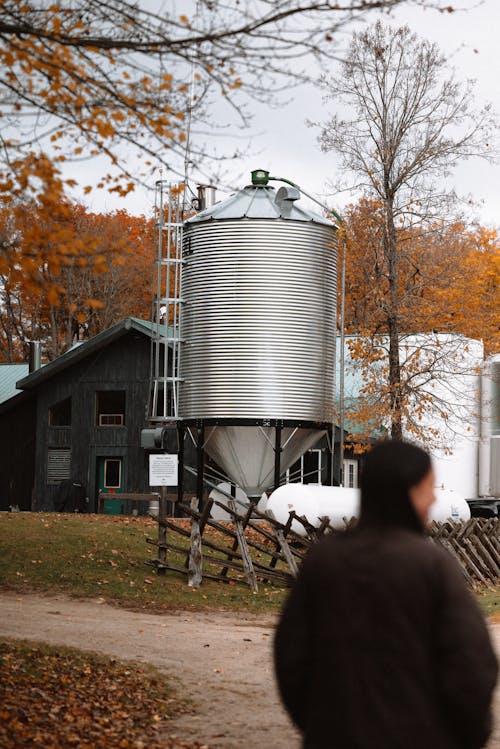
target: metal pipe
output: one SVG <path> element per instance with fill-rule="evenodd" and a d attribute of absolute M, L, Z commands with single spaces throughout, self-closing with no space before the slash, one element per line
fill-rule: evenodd
<path fill-rule="evenodd" d="M 216 187 L 212 185 L 197 185 L 198 201 L 198 210 L 202 211 L 213 206 L 216 201 Z"/>
<path fill-rule="evenodd" d="M 29 341 L 29 374 L 41 368 L 41 341 Z"/>
<path fill-rule="evenodd" d="M 344 221 L 340 214 L 307 192 L 297 184 L 292 181 L 285 178 L 269 176 L 268 180 L 276 181 L 280 181 L 290 185 L 298 189 L 301 193 L 307 197 L 315 203 L 333 215 L 339 223 L 340 225 L 344 225 Z"/>
<path fill-rule="evenodd" d="M 341 286 L 340 347 L 341 345 L 340 359 L 339 386 L 339 423 L 340 433 L 339 466 L 339 485 L 343 487 L 344 443 L 345 404 L 344 400 L 345 366 L 344 345 L 345 347 L 345 275 L 346 253 L 347 247 L 344 235 L 342 239 L 343 246 L 342 257 Z M 345 224 L 344 220 L 340 214 L 308 193 L 295 183 L 285 178 L 268 176 L 267 180 L 280 181 L 286 183 L 296 188 L 303 194 L 315 203 L 334 216 L 339 223 L 341 230 Z M 333 425 L 332 436 L 332 486 L 333 482 L 334 443 L 335 431 L 335 425 Z M 334 388 L 336 383 L 335 370 L 335 361 L 334 364 Z"/>
<path fill-rule="evenodd" d="M 340 431 L 339 462 L 339 485 L 344 486 L 344 431 L 345 411 L 344 390 L 345 380 L 344 376 L 345 364 L 345 356 L 344 352 L 345 342 L 345 281 L 346 259 L 346 243 L 344 238 L 342 253 L 341 280 L 341 304 L 340 327 L 340 345 L 341 349 L 340 354 L 339 401 L 339 425 Z"/>

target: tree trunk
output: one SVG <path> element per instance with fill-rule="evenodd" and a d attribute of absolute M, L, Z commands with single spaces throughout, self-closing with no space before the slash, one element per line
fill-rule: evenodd
<path fill-rule="evenodd" d="M 51 361 L 55 359 L 59 354 L 58 335 L 58 327 L 55 309 L 51 304 L 50 309 L 50 326 L 51 334 L 49 350 L 49 357 Z"/>
<path fill-rule="evenodd" d="M 399 345 L 399 304 L 398 259 L 396 232 L 394 224 L 392 200 L 386 201 L 386 223 L 384 235 L 385 252 L 388 266 L 389 294 L 388 319 L 389 337 L 389 376 L 388 380 L 390 395 L 391 432 L 392 439 L 402 440 L 403 436 L 402 429 L 402 413 L 401 380 Z"/>

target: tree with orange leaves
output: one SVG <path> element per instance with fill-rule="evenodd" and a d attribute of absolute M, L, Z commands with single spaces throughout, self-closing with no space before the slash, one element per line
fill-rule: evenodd
<path fill-rule="evenodd" d="M 20 183 L 30 181 L 30 194 L 39 186 L 41 195 L 21 195 L 23 206 L 32 196 L 39 201 L 56 201 L 63 185 L 60 170 L 65 162 L 101 157 L 104 168 L 96 186 L 126 196 L 138 182 L 148 186 L 160 167 L 166 175 L 186 175 L 188 165 L 195 164 L 199 170 L 208 151 L 213 159 L 213 150 L 195 143 L 196 128 L 207 126 L 210 97 L 226 103 L 228 122 L 235 112 L 244 126 L 250 120 L 242 96 L 270 102 L 289 80 L 302 80 L 294 61 L 311 52 L 316 56 L 331 56 L 333 36 L 339 26 L 369 10 L 396 6 L 405 0 L 346 0 L 336 3 L 262 0 L 256 5 L 247 2 L 223 3 L 216 0 L 194 2 L 191 15 L 151 9 L 150 4 L 128 0 L 39 2 L 35 0 L 1 0 L 0 11 L 0 207 L 18 198 Z M 56 237 L 45 236 L 39 257 L 19 257 L 31 284 L 48 254 L 52 265 L 73 262 L 75 252 L 80 253 L 78 242 L 63 242 L 59 230 Z M 50 180 L 56 188 L 52 199 L 45 188 Z M 83 184 L 85 194 L 94 189 L 94 184 Z M 57 283 L 53 283 L 49 294 L 57 294 Z M 9 264 L 8 255 L 0 263 Z"/>
<path fill-rule="evenodd" d="M 25 154 L 25 148 L 37 143 L 59 160 L 105 154 L 113 170 L 102 176 L 102 183 L 123 195 L 140 179 L 149 181 L 152 168 L 163 166 L 170 174 L 175 167 L 183 174 L 184 144 L 190 133 L 185 114 L 192 113 L 197 123 L 206 125 L 206 104 L 212 93 L 239 114 L 243 125 L 247 123 L 250 115 L 243 107 L 242 91 L 255 100 L 269 101 L 291 81 L 304 80 L 304 73 L 297 74 L 296 62 L 308 54 L 329 59 L 336 51 L 332 43 L 339 27 L 369 11 L 402 4 L 407 0 L 351 0 L 310 2 L 291 0 L 223 3 L 218 0 L 199 0 L 186 14 L 152 7 L 150 3 L 127 0 L 38 2 L 34 0 L 2 0 L 0 7 L 0 104 L 3 120 L 2 150 L 8 164 Z M 190 157 L 197 162 L 202 155 L 201 149 L 193 147 Z M 421 5 L 437 6 L 436 0 L 421 0 Z"/>
<path fill-rule="evenodd" d="M 149 319 L 151 313 L 153 250 L 153 221 L 143 216 L 131 216 L 124 209 L 105 214 L 90 213 L 81 206 L 75 206 L 75 221 L 78 231 L 97 240 L 99 251 L 107 258 L 107 267 L 104 272 L 96 273 L 90 268 L 78 269 L 68 283 L 74 290 L 74 299 L 91 299 L 100 301 L 99 306 L 88 305 L 86 309 L 78 309 L 76 322 L 84 326 L 87 336 L 93 336 L 127 316 L 132 316 Z"/>
<path fill-rule="evenodd" d="M 15 162 L 13 171 L 4 190 L 0 204 L 0 275 L 5 308 L 8 312 L 7 323 L 3 325 L 5 338 L 4 350 L 7 357 L 19 356 L 20 352 L 14 344 L 14 320 L 20 325 L 21 315 L 14 312 L 14 306 L 19 310 L 27 305 L 34 311 L 41 300 L 53 307 L 59 305 L 64 289 L 62 282 L 62 275 L 65 268 L 74 265 L 87 266 L 97 273 L 106 267 L 106 258 L 99 252 L 96 241 L 77 232 L 73 224 L 73 206 L 65 194 L 65 184 L 53 162 L 42 155 L 29 154 L 26 158 Z"/>
<path fill-rule="evenodd" d="M 500 238 L 496 230 L 480 227 L 466 228 L 462 223 L 457 223 L 440 233 L 438 246 L 430 247 L 427 241 L 428 278 L 439 281 L 427 284 L 423 297 L 421 309 L 423 319 L 427 320 L 429 328 L 457 331 L 471 338 L 480 339 L 484 342 L 485 354 L 497 354 L 500 350 Z"/>
<path fill-rule="evenodd" d="M 446 404 L 432 390 L 450 388 L 446 383 L 456 380 L 467 382 L 476 372 L 469 350 L 478 348 L 467 339 L 483 340 L 486 354 L 500 351 L 499 285 L 500 273 L 500 242 L 496 231 L 478 227 L 467 227 L 460 220 L 447 224 L 437 221 L 425 227 L 420 226 L 397 229 L 397 238 L 401 250 L 399 274 L 399 348 L 401 364 L 401 412 L 405 435 L 434 444 L 442 443 L 442 434 L 434 433 L 429 426 L 429 416 L 448 423 L 463 396 L 452 392 Z M 346 210 L 346 241 L 345 330 L 353 336 L 348 339 L 348 375 L 355 374 L 363 383 L 357 398 L 349 404 L 348 420 L 356 429 L 355 442 L 361 445 L 382 427 L 390 425 L 391 402 L 388 372 L 388 271 L 383 249 L 380 202 L 366 198 Z"/>
<path fill-rule="evenodd" d="M 0 229 L 4 251 L 10 258 L 10 264 L 3 264 L 0 275 L 0 356 L 5 362 L 27 358 L 27 341 L 34 339 L 42 341 L 46 357 L 51 359 L 68 349 L 75 341 L 94 335 L 128 315 L 149 317 L 151 305 L 152 222 L 143 217 L 131 217 L 124 211 L 101 215 L 88 213 L 83 207 L 65 200 L 49 214 L 45 203 L 16 204 L 11 214 L 4 213 Z M 57 240 L 66 244 L 69 250 L 62 253 Z"/>
<path fill-rule="evenodd" d="M 399 280 L 400 308 L 400 335 L 435 329 L 444 332 L 457 332 L 473 338 L 484 339 L 486 351 L 492 353 L 500 350 L 498 307 L 500 268 L 500 240 L 496 230 L 478 226 L 467 227 L 463 221 L 458 220 L 448 223 L 437 221 L 424 227 L 416 226 L 397 230 L 401 262 Z M 347 245 L 346 284 L 345 290 L 346 328 L 347 333 L 370 334 L 388 333 L 387 302 L 389 286 L 386 260 L 383 252 L 382 229 L 383 222 L 380 202 L 363 197 L 357 204 L 350 206 L 345 210 Z"/>

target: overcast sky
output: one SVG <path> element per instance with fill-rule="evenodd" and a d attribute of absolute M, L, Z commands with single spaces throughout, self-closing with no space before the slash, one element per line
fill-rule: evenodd
<path fill-rule="evenodd" d="M 293 92 L 293 101 L 274 110 L 264 107 L 255 107 L 255 118 L 251 139 L 244 136 L 233 143 L 241 147 L 246 146 L 247 155 L 232 166 L 227 175 L 227 185 L 217 193 L 220 199 L 231 192 L 229 186 L 242 187 L 248 183 L 250 171 L 256 168 L 267 168 L 273 175 L 285 177 L 294 181 L 321 200 L 328 199 L 333 206 L 340 210 L 352 199 L 347 196 L 329 197 L 328 181 L 338 176 L 339 168 L 335 155 L 321 153 L 317 143 L 318 131 L 305 125 L 306 118 L 320 121 L 326 119 L 330 110 L 322 101 L 321 94 L 312 87 L 303 87 Z M 499 56 L 500 0 L 495 0 L 457 0 L 451 4 L 458 10 L 453 13 L 439 14 L 433 11 L 404 6 L 387 19 L 396 25 L 408 24 L 411 29 L 437 43 L 453 64 L 458 79 L 476 78 L 477 105 L 491 101 L 496 111 L 500 111 L 500 69 Z M 460 195 L 471 195 L 476 205 L 470 209 L 471 217 L 487 225 L 500 226 L 500 165 L 489 165 L 481 160 L 467 162 L 456 171 L 452 183 Z M 140 188 L 131 195 L 121 200 L 103 192 L 95 193 L 89 204 L 94 211 L 111 210 L 124 207 L 132 214 L 151 213 L 154 198 L 145 188 Z M 76 178 L 90 179 L 88 164 L 76 170 Z M 77 174 L 82 168 L 87 172 L 84 176 Z M 466 13 L 457 9 L 471 8 Z"/>

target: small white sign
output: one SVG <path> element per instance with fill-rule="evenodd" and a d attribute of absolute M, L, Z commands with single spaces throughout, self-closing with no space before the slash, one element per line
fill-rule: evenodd
<path fill-rule="evenodd" d="M 177 486 L 178 482 L 178 454 L 149 454 L 149 484 L 151 487 L 164 486 Z"/>

